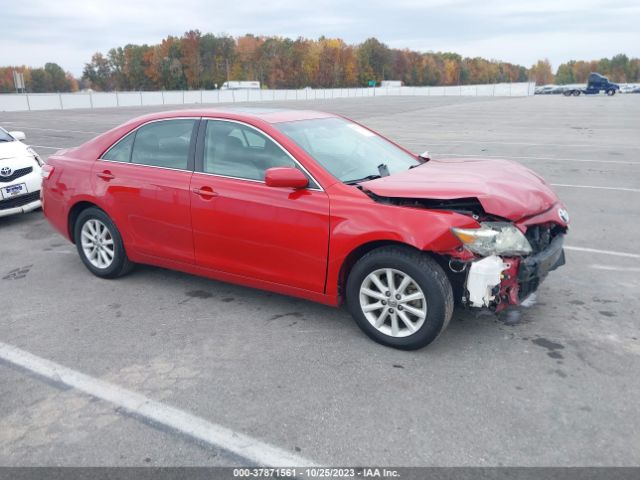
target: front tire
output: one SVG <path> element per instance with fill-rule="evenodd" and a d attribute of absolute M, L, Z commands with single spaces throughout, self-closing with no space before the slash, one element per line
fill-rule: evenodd
<path fill-rule="evenodd" d="M 346 293 L 348 307 L 352 316 L 360 328 L 371 338 L 381 344 L 399 349 L 410 350 L 421 348 L 431 343 L 444 331 L 452 315 L 454 303 L 451 285 L 445 273 L 437 262 L 424 253 L 408 247 L 392 246 L 376 249 L 366 254 L 355 265 L 348 276 Z"/>
<path fill-rule="evenodd" d="M 86 267 L 95 275 L 102 278 L 116 278 L 124 275 L 132 269 L 133 265 L 129 260 L 125 251 L 121 236 L 114 223 L 105 212 L 95 207 L 92 207 L 84 210 L 80 213 L 74 226 L 74 238 L 79 255 Z"/>

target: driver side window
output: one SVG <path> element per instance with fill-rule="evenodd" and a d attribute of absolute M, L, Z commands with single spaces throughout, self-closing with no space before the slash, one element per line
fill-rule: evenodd
<path fill-rule="evenodd" d="M 249 127 L 238 123 L 219 120 L 208 120 L 204 140 L 203 172 L 237 178 L 262 181 L 266 170 L 273 167 L 297 167 L 296 162 L 276 144 L 266 136 Z"/>

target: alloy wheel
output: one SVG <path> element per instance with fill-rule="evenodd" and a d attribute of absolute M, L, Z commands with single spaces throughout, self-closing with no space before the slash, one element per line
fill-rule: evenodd
<path fill-rule="evenodd" d="M 390 268 L 376 270 L 367 275 L 361 284 L 359 297 L 361 309 L 369 323 L 380 332 L 386 335 L 394 337 L 406 337 L 418 331 L 424 323 L 427 315 L 427 302 L 426 297 L 420 286 L 412 277 L 401 271 Z"/>
<path fill-rule="evenodd" d="M 109 229 L 104 223 L 97 219 L 91 218 L 84 223 L 81 230 L 81 245 L 84 253 L 88 261 L 95 267 L 101 269 L 106 269 L 112 264 L 115 256 L 115 246 L 113 237 Z"/>

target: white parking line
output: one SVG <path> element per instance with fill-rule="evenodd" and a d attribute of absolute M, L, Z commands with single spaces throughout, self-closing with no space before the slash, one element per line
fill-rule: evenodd
<path fill-rule="evenodd" d="M 628 272 L 633 273 L 640 272 L 640 267 L 622 267 L 606 265 L 592 264 L 594 265 L 590 265 L 590 268 L 598 270 L 609 271 Z"/>
<path fill-rule="evenodd" d="M 584 247 L 564 246 L 564 249 L 569 250 L 583 252 L 601 254 L 630 258 L 640 259 L 640 254 L 603 250 L 588 248 Z"/>
<path fill-rule="evenodd" d="M 434 151 L 433 156 L 441 156 L 473 158 L 482 159 L 486 158 L 509 159 L 536 160 L 566 162 L 583 162 L 588 163 L 611 164 L 631 165 L 640 166 L 640 162 L 608 160 L 594 159 L 559 158 L 553 157 L 529 156 L 490 155 L 474 154 L 443 153 L 435 153 Z"/>
<path fill-rule="evenodd" d="M 436 145 L 441 146 L 453 143 L 458 144 L 465 144 L 480 145 L 485 144 L 508 145 L 531 146 L 552 146 L 572 148 L 604 149 L 611 150 L 611 149 L 640 150 L 640 147 L 636 146 L 605 145 L 583 144 L 544 143 L 520 142 L 487 141 L 485 140 L 470 141 L 460 140 L 449 140 L 445 143 L 428 143 L 428 139 L 426 145 Z"/>
<path fill-rule="evenodd" d="M 67 133 L 83 133 L 95 135 L 102 133 L 102 132 L 87 131 L 83 131 L 63 129 L 42 128 L 26 126 L 20 126 L 17 128 L 22 128 L 27 132 L 31 130 L 44 131 L 58 132 Z"/>
<path fill-rule="evenodd" d="M 173 429 L 198 440 L 240 456 L 258 465 L 273 466 L 311 466 L 312 462 L 302 457 L 227 428 L 210 422 L 186 412 L 150 399 L 142 395 L 104 381 L 97 379 L 37 356 L 13 346 L 0 342 L 0 359 L 53 381 L 72 387 L 94 397 L 111 403 L 136 415 Z"/>
<path fill-rule="evenodd" d="M 55 150 L 59 150 L 65 148 L 70 148 L 68 147 L 55 147 L 38 145 L 34 145 L 30 144 L 31 147 L 37 148 L 50 149 Z"/>
<path fill-rule="evenodd" d="M 581 185 L 561 184 L 557 184 L 553 183 L 549 185 L 560 187 L 576 188 L 597 189 L 621 191 L 635 192 L 640 193 L 640 189 L 629 188 L 623 187 L 615 187 L 599 186 Z"/>

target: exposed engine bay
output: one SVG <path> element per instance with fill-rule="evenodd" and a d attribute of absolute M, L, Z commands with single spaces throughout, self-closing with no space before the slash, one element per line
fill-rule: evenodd
<path fill-rule="evenodd" d="M 498 312 L 511 305 L 518 305 L 534 292 L 548 273 L 564 264 L 565 260 L 562 244 L 567 227 L 551 221 L 530 225 L 520 225 L 486 212 L 480 200 L 473 197 L 449 199 L 387 197 L 378 195 L 362 187 L 362 191 L 375 201 L 384 204 L 434 210 L 445 210 L 471 216 L 482 225 L 507 225 L 526 239 L 529 249 L 521 252 L 501 254 L 486 251 L 461 248 L 455 252 L 447 252 L 449 276 L 456 296 L 463 306 L 475 308 L 487 308 Z"/>
<path fill-rule="evenodd" d="M 565 261 L 563 242 L 566 229 L 557 225 L 533 225 L 528 228 L 525 235 L 532 246 L 532 252 L 525 256 L 505 256 L 491 255 L 466 262 L 450 263 L 452 271 L 459 274 L 463 267 L 466 274 L 462 290 L 462 304 L 474 308 L 487 308 L 498 312 L 511 305 L 518 305 L 534 292 L 550 271 L 564 265 Z"/>

